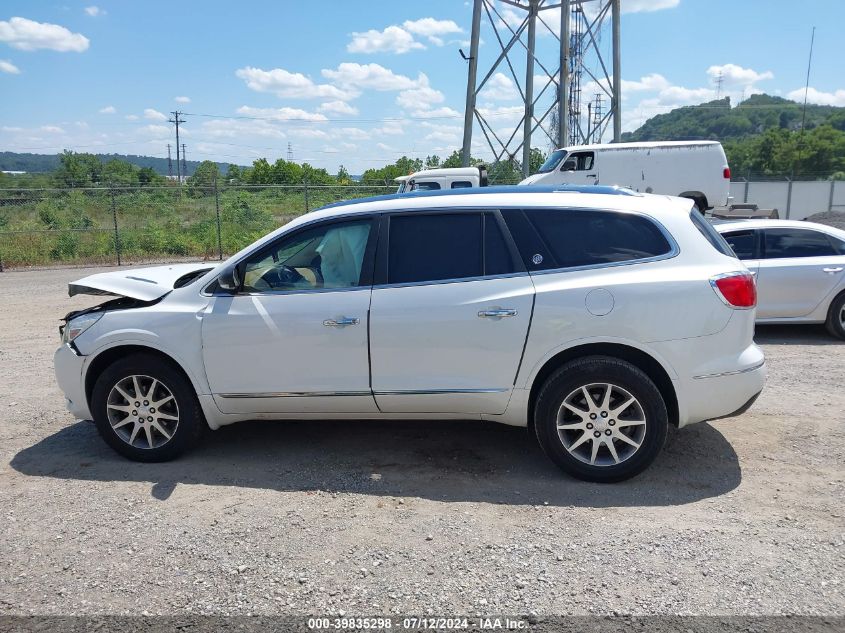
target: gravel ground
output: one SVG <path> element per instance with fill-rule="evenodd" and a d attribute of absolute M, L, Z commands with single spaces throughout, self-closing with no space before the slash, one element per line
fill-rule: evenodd
<path fill-rule="evenodd" d="M 830 212 L 817 213 L 806 218 L 807 221 L 825 224 L 840 229 L 845 230 L 845 212 L 832 211 Z"/>
<path fill-rule="evenodd" d="M 198 450 L 171 464 L 145 465 L 124 461 L 104 446 L 90 423 L 73 421 L 51 374 L 58 316 L 97 299 L 66 296 L 66 283 L 94 271 L 57 270 L 0 273 L 0 614 L 468 614 L 472 613 L 561 614 L 845 614 L 845 468 L 845 344 L 829 338 L 821 327 L 761 327 L 757 337 L 768 355 L 771 381 L 754 407 L 742 417 L 697 425 L 671 434 L 666 451 L 646 473 L 627 483 L 603 486 L 574 481 L 555 470 L 524 430 L 474 422 L 249 422 L 213 432 Z"/>

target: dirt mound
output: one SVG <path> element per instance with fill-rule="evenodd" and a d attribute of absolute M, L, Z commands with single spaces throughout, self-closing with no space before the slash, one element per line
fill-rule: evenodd
<path fill-rule="evenodd" d="M 845 230 L 845 212 L 832 211 L 828 212 L 817 213 L 806 218 L 807 221 L 823 224 L 840 229 Z"/>

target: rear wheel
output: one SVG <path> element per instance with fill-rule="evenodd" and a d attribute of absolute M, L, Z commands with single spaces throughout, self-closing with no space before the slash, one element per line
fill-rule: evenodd
<path fill-rule="evenodd" d="M 668 416 L 665 403 L 658 389 L 647 375 L 632 364 L 615 358 L 595 356 L 569 362 L 554 373 L 543 386 L 538 396 L 535 412 L 535 431 L 540 444 L 548 456 L 563 470 L 576 478 L 596 482 L 614 482 L 628 479 L 643 471 L 655 458 L 665 443 L 668 425 Z"/>
<path fill-rule="evenodd" d="M 206 424 L 193 388 L 182 372 L 171 364 L 157 357 L 146 354 L 135 354 L 114 362 L 97 378 L 92 395 L 92 413 L 99 433 L 112 448 L 129 459 L 146 462 L 158 462 L 172 459 L 197 443 Z"/>
<path fill-rule="evenodd" d="M 833 335 L 841 339 L 845 339 L 845 291 L 833 300 L 829 309 L 826 324 L 828 331 Z"/>

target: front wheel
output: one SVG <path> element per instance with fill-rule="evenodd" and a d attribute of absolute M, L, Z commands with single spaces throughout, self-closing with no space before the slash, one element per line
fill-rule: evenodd
<path fill-rule="evenodd" d="M 834 299 L 829 309 L 826 325 L 829 332 L 833 335 L 841 339 L 845 339 L 845 292 Z"/>
<path fill-rule="evenodd" d="M 146 462 L 160 462 L 172 459 L 197 443 L 206 424 L 192 385 L 180 370 L 164 360 L 150 354 L 134 354 L 113 363 L 97 378 L 92 395 L 92 413 L 99 433 L 114 450 L 132 460 Z"/>
<path fill-rule="evenodd" d="M 668 416 L 665 402 L 652 380 L 642 371 L 628 362 L 609 357 L 594 356 L 571 361 L 555 372 L 545 383 L 538 395 L 534 421 L 537 438 L 544 451 L 562 470 L 579 479 L 595 482 L 613 482 L 625 480 L 642 472 L 655 458 L 665 443 L 668 427 Z"/>

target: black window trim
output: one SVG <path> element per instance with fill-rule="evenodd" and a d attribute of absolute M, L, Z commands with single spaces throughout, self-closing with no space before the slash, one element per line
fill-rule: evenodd
<path fill-rule="evenodd" d="M 655 262 L 675 258 L 681 253 L 680 248 L 672 235 L 659 221 L 647 214 L 639 211 L 591 207 L 567 207 L 563 210 L 557 207 L 501 207 L 522 211 L 528 210 L 573 211 L 585 211 L 604 212 L 635 215 L 641 217 L 650 222 L 656 227 L 667 241 L 670 247 L 670 251 L 664 254 L 645 258 L 640 258 L 618 262 L 608 262 L 597 264 L 590 264 L 577 266 L 559 267 L 541 270 L 529 270 L 530 276 L 593 270 Z M 529 219 L 532 229 L 536 231 Z M 549 254 L 553 256 L 550 250 Z"/>

